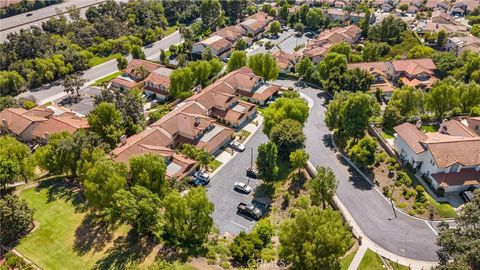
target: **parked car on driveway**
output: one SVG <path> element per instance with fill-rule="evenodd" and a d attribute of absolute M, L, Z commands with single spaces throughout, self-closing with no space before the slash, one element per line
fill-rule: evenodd
<path fill-rule="evenodd" d="M 242 144 L 236 141 L 231 141 L 229 145 L 232 148 L 238 151 L 243 152 L 245 150 L 245 146 Z"/>
<path fill-rule="evenodd" d="M 198 172 L 195 172 L 193 176 L 198 179 L 202 180 L 207 181 L 209 182 L 210 176 L 208 173 L 200 171 L 196 171 Z"/>
<path fill-rule="evenodd" d="M 258 177 L 258 171 L 252 168 L 248 168 L 246 173 L 247 177 L 256 178 Z"/>
<path fill-rule="evenodd" d="M 249 193 L 252 191 L 252 188 L 245 183 L 243 182 L 235 182 L 234 185 L 234 189 L 236 189 L 237 190 L 248 194 Z"/>
<path fill-rule="evenodd" d="M 194 178 L 193 182 L 192 180 L 192 185 L 196 187 L 201 186 L 207 186 L 209 184 L 209 180 L 205 180 L 197 178 Z"/>
<path fill-rule="evenodd" d="M 462 191 L 460 194 L 461 198 L 466 202 L 471 202 L 473 199 L 473 192 L 471 191 Z"/>
<path fill-rule="evenodd" d="M 255 220 L 259 220 L 262 216 L 263 214 L 261 210 L 255 206 L 251 204 L 247 204 L 242 202 L 237 206 L 237 213 L 238 213 L 247 217 Z"/>

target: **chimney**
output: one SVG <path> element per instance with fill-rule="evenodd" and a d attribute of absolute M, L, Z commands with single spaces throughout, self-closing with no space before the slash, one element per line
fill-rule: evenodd
<path fill-rule="evenodd" d="M 417 129 L 419 129 L 420 130 L 422 125 L 422 121 L 419 119 L 416 123 L 416 125 L 415 125 Z"/>
<path fill-rule="evenodd" d="M 194 125 L 197 126 L 200 124 L 200 117 L 199 116 L 195 116 L 195 120 Z"/>
<path fill-rule="evenodd" d="M 8 127 L 8 123 L 6 119 L 2 119 L 2 123 L 3 127 L 7 129 Z"/>
<path fill-rule="evenodd" d="M 443 134 L 447 134 L 446 120 L 444 119 L 443 119 L 439 129 L 439 132 Z"/>
<path fill-rule="evenodd" d="M 49 133 L 48 132 L 44 132 L 44 136 L 46 140 L 47 139 L 48 141 L 49 137 Z"/>
<path fill-rule="evenodd" d="M 121 136 L 120 139 L 120 143 L 122 146 L 126 144 L 127 142 L 127 137 L 125 134 Z"/>

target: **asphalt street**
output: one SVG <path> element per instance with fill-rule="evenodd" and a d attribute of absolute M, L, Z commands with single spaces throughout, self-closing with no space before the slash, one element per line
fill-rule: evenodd
<path fill-rule="evenodd" d="M 395 217 L 391 204 L 364 179 L 360 176 L 337 155 L 331 143 L 331 133 L 324 123 L 324 114 L 325 110 L 323 92 L 317 89 L 309 88 L 304 88 L 300 91 L 312 99 L 314 104 L 304 130 L 307 138 L 306 148 L 310 155 L 310 161 L 316 166 L 324 166 L 332 168 L 339 182 L 337 196 L 346 207 L 362 230 L 368 237 L 378 245 L 395 254 L 412 259 L 427 261 L 439 261 L 436 252 L 438 248 L 435 243 L 436 239 L 436 233 L 433 228 L 437 224 L 411 217 L 396 210 L 397 217 Z"/>
<path fill-rule="evenodd" d="M 38 88 L 27 91 L 19 95 L 18 97 L 34 97 L 38 104 L 42 104 L 59 99 L 66 95 L 60 79 L 49 84 L 44 85 Z M 178 31 L 177 31 L 172 34 L 144 49 L 145 54 L 147 59 L 155 59 L 159 57 L 160 49 L 168 49 L 171 44 L 179 44 L 181 41 L 181 37 Z M 84 71 L 82 75 L 88 82 L 93 82 L 98 79 L 106 76 L 117 71 L 118 71 L 116 60 L 112 60 Z M 126 59 L 131 60 L 130 56 Z"/>
<path fill-rule="evenodd" d="M 288 53 L 292 53 L 297 45 L 305 44 L 309 39 L 304 35 L 301 37 L 296 37 L 294 29 L 289 29 L 278 34 L 278 37 L 274 39 L 263 38 L 260 40 L 265 42 L 269 41 L 272 42 L 275 46 L 269 50 L 266 50 L 264 44 L 261 46 L 255 45 L 250 48 L 246 50 L 248 56 L 269 51 L 272 52 L 276 51 L 279 48 L 283 50 Z"/>
<path fill-rule="evenodd" d="M 210 201 L 214 203 L 215 207 L 213 218 L 216 225 L 219 229 L 221 234 L 227 232 L 236 235 L 242 231 L 250 231 L 255 224 L 255 222 L 237 214 L 237 205 L 241 202 L 251 203 L 254 200 L 255 192 L 253 191 L 248 195 L 237 192 L 233 188 L 234 183 L 238 181 L 248 183 L 248 178 L 246 175 L 246 169 L 250 167 L 251 159 L 251 149 L 253 149 L 253 162 L 255 162 L 257 154 L 256 151 L 258 146 L 268 140 L 262 132 L 260 127 L 246 144 L 246 151 L 239 153 L 216 174 L 212 178 L 210 183 L 206 190 Z M 253 189 L 259 185 L 260 180 L 251 179 L 249 184 Z"/>
<path fill-rule="evenodd" d="M 66 12 L 68 6 L 74 5 L 80 8 L 81 16 L 84 17 L 86 11 L 89 6 L 99 4 L 106 0 L 68 0 L 63 3 L 49 6 L 39 9 L 6 18 L 0 20 L 0 42 L 4 42 L 8 34 L 36 25 L 41 26 L 42 22 L 46 21 L 51 17 L 57 14 L 57 9 L 63 12 Z M 27 17 L 26 14 L 31 13 L 32 15 Z M 119 1 L 126 1 L 124 0 L 116 0 Z"/>

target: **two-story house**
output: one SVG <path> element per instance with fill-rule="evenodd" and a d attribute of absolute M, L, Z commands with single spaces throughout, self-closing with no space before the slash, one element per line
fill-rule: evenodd
<path fill-rule="evenodd" d="M 111 80 L 111 86 L 117 88 L 121 90 L 129 90 L 140 85 L 147 76 L 152 72 L 162 66 L 156 63 L 145 60 L 139 59 L 132 59 L 128 64 L 126 68 L 123 70 L 121 75 Z"/>
<path fill-rule="evenodd" d="M 402 124 L 394 128 L 396 135 L 394 142 L 397 153 L 404 162 L 408 163 L 426 178 L 430 183 L 434 189 L 442 189 L 446 192 L 457 192 L 468 189 L 471 186 L 480 187 L 480 136 L 463 124 L 455 120 L 443 121 L 438 132 L 426 133 L 420 130 L 420 123 L 418 126 L 408 123 Z"/>
<path fill-rule="evenodd" d="M 201 54 L 204 50 L 208 48 L 212 53 L 212 54 L 221 58 L 225 58 L 229 56 L 232 50 L 233 44 L 232 42 L 231 42 L 227 39 L 223 37 L 215 35 L 213 35 L 206 39 L 201 41 L 194 44 L 192 49 L 192 53 Z"/>
<path fill-rule="evenodd" d="M 398 82 L 404 85 L 417 88 L 426 89 L 430 88 L 437 79 L 434 75 L 436 69 L 435 65 L 431 59 L 410 59 L 408 60 L 395 60 L 391 62 L 391 68 L 389 68 L 389 75 L 393 80 Z"/>
<path fill-rule="evenodd" d="M 156 99 L 162 100 L 166 100 L 169 95 L 170 79 L 170 75 L 173 71 L 172 69 L 165 67 L 161 66 L 150 73 L 144 80 L 144 85 L 143 89 L 145 94 L 151 96 L 149 95 L 154 95 Z"/>
<path fill-rule="evenodd" d="M 384 95 L 391 96 L 396 89 L 393 85 L 388 78 L 388 71 L 391 66 L 391 62 L 364 62 L 362 63 L 351 63 L 347 64 L 347 69 L 353 69 L 357 68 L 366 71 L 374 77 L 374 81 L 370 88 L 370 92 L 375 93 L 379 88 Z"/>
<path fill-rule="evenodd" d="M 446 50 L 453 52 L 458 56 L 462 54 L 465 51 L 479 52 L 480 50 L 480 38 L 473 36 L 462 36 L 464 37 L 458 36 L 460 37 L 452 37 L 448 38 L 448 40 L 446 44 Z"/>

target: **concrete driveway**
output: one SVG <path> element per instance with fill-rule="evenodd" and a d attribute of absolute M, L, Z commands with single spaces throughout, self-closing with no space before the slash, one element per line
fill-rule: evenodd
<path fill-rule="evenodd" d="M 241 181 L 247 183 L 249 180 L 249 185 L 254 189 L 261 184 L 260 180 L 246 178 L 246 169 L 250 167 L 251 159 L 251 149 L 253 149 L 253 163 L 256 159 L 258 146 L 268 140 L 259 128 L 252 136 L 246 144 L 246 150 L 238 154 L 231 160 L 223 166 L 220 171 L 213 176 L 210 183 L 207 187 L 207 193 L 210 201 L 214 203 L 215 207 L 213 217 L 215 224 L 219 229 L 221 234 L 228 233 L 236 235 L 242 231 L 248 232 L 252 229 L 256 222 L 246 218 L 237 214 L 237 205 L 241 202 L 251 203 L 256 199 L 253 191 L 248 195 L 237 192 L 233 188 L 234 182 Z"/>

